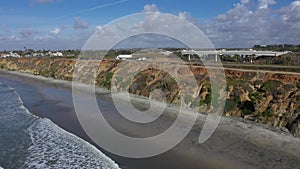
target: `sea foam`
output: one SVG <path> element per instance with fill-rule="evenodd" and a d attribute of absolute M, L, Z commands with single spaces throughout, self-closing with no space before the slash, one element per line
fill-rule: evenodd
<path fill-rule="evenodd" d="M 6 168 L 42 168 L 40 169 L 49 168 L 89 168 L 112 169 L 117 169 L 119 168 L 117 164 L 92 145 L 80 138 L 62 129 L 48 119 L 42 119 L 31 114 L 24 106 L 20 98 L 14 89 L 0 83 L 0 159 L 1 169 Z"/>

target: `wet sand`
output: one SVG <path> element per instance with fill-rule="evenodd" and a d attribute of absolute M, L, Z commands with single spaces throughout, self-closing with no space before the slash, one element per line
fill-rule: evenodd
<path fill-rule="evenodd" d="M 70 82 L 53 80 L 16 73 L 0 72 L 0 82 L 7 84 L 16 89 L 24 103 L 24 106 L 32 113 L 41 117 L 50 119 L 60 127 L 76 135 L 93 144 L 103 152 L 119 164 L 121 168 L 185 168 L 211 169 L 216 168 L 232 168 L 236 169 L 241 168 L 276 168 L 280 169 L 289 168 L 299 168 L 300 164 L 300 139 L 294 138 L 286 131 L 281 131 L 281 129 L 268 127 L 264 125 L 260 125 L 234 118 L 223 118 L 221 123 L 216 131 L 210 139 L 205 144 L 198 144 L 198 139 L 204 119 L 203 115 L 199 117 L 197 123 L 187 137 L 173 149 L 161 155 L 149 158 L 141 159 L 132 159 L 120 157 L 112 154 L 102 149 L 93 143 L 91 139 L 85 134 L 79 123 L 74 110 L 72 99 L 72 94 L 70 86 Z M 128 121 L 118 114 L 107 95 L 97 95 L 98 103 L 106 106 L 105 116 L 112 126 L 124 134 L 142 137 L 143 136 L 156 134 L 162 131 L 171 125 L 174 119 L 167 115 L 163 116 L 153 124 L 139 126 Z"/>

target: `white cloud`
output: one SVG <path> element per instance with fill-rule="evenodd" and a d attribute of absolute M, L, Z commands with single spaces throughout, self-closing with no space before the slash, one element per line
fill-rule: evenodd
<path fill-rule="evenodd" d="M 145 4 L 144 11 L 150 11 L 155 13 L 149 13 L 137 15 L 133 15 L 128 20 L 126 17 L 121 19 L 121 21 L 112 25 L 108 27 L 97 26 L 98 31 L 89 43 L 89 48 L 94 49 L 102 48 L 106 49 L 112 46 L 108 45 L 120 41 L 124 42 L 120 45 L 123 47 L 152 47 L 170 47 L 173 45 L 178 47 L 179 45 L 178 41 L 173 39 L 185 41 L 190 43 L 189 45 L 194 47 L 198 47 L 209 48 L 210 43 L 206 43 L 207 39 L 203 37 L 195 36 L 195 33 L 188 31 L 195 30 L 195 26 L 191 24 L 187 24 L 187 20 L 191 20 L 195 19 L 187 12 L 179 12 L 177 18 L 171 15 L 160 13 L 157 9 L 156 4 L 146 5 Z M 130 38 L 130 40 L 122 41 L 125 40 L 121 39 L 130 35 L 137 35 L 138 33 L 139 37 L 135 36 Z M 171 37 L 172 38 L 168 38 L 154 35 L 153 32 Z M 136 18 L 131 18 L 136 16 Z"/>
<path fill-rule="evenodd" d="M 61 32 L 59 28 L 55 28 L 49 32 L 53 33 L 51 34 L 57 35 L 61 33 L 59 32 Z"/>
<path fill-rule="evenodd" d="M 258 4 L 259 2 L 258 9 L 268 9 L 270 5 L 272 5 L 276 4 L 276 1 L 274 0 L 259 0 L 258 2 Z"/>
<path fill-rule="evenodd" d="M 292 6 L 300 6 L 300 1 L 297 0 L 297 1 L 292 2 Z"/>
<path fill-rule="evenodd" d="M 250 2 L 250 0 L 241 0 L 241 4 L 246 4 Z"/>
<path fill-rule="evenodd" d="M 299 43 L 300 31 L 300 0 L 296 0 L 278 10 L 271 7 L 277 2 L 274 0 L 240 0 L 234 7 L 226 12 L 215 17 L 213 21 L 201 23 L 189 13 L 185 11 L 182 11 L 177 14 L 179 18 L 189 21 L 198 26 L 208 37 L 216 47 L 250 47 L 255 44 L 295 43 Z M 77 44 L 84 43 L 87 38 L 90 34 L 89 24 L 79 17 L 76 17 L 73 24 L 55 27 L 49 31 L 52 34 L 43 34 L 43 31 L 39 32 L 38 30 L 28 29 L 21 29 L 18 35 L 14 32 L 8 33 L 5 32 L 6 26 L 0 27 L 1 32 L 0 39 L 5 41 L 22 40 L 31 38 L 33 41 L 44 40 L 45 43 L 55 41 L 46 36 L 52 35 L 53 38 L 59 39 L 65 42 L 67 41 L 71 44 Z M 146 32 L 155 29 L 165 32 L 171 28 L 175 28 L 180 31 L 184 32 L 188 29 L 181 23 L 175 22 L 169 18 L 161 17 L 161 15 L 156 4 L 148 4 L 144 6 L 143 12 L 156 12 L 151 14 L 146 14 L 145 17 L 138 22 L 133 23 L 124 22 L 116 24 L 113 31 L 105 27 L 100 25 L 96 27 L 99 33 L 100 37 L 108 41 L 117 39 L 120 37 L 118 32 L 125 32 L 133 33 L 142 31 Z M 157 37 L 153 36 L 146 36 L 139 39 L 148 43 L 153 41 Z M 63 31 L 64 33 L 68 32 L 66 38 L 73 34 L 72 39 L 62 40 L 65 36 L 55 36 L 53 35 L 62 34 L 63 29 L 67 29 L 70 31 Z M 197 39 L 192 35 L 190 35 L 189 39 Z M 79 31 L 70 30 L 71 27 Z M 66 46 L 66 44 L 61 43 L 62 46 Z M 10 36 L 15 33 L 17 36 Z M 165 43 L 169 43 L 169 41 L 165 41 Z M 37 46 L 41 44 L 36 44 Z"/>
<path fill-rule="evenodd" d="M 143 13 L 144 12 L 158 12 L 158 8 L 157 8 L 156 4 L 146 4 L 144 7 Z"/>
<path fill-rule="evenodd" d="M 14 35 L 13 35 L 6 37 L 2 35 L 0 35 L 0 40 L 4 40 L 2 41 L 7 40 L 17 41 L 21 40 L 21 39 Z"/>
<path fill-rule="evenodd" d="M 182 11 L 184 12 L 179 12 L 178 15 L 179 18 L 182 19 L 187 19 L 187 20 L 192 17 L 191 16 L 188 12 Z"/>
<path fill-rule="evenodd" d="M 96 26 L 97 30 L 102 31 L 103 31 L 103 29 L 101 25 L 97 25 L 99 26 Z"/>
<path fill-rule="evenodd" d="M 292 2 L 289 6 L 282 8 L 280 12 L 281 16 L 281 18 L 284 22 L 285 23 L 296 23 L 300 21 L 300 1 L 296 1 Z"/>
<path fill-rule="evenodd" d="M 288 5 L 279 9 L 274 9 L 269 6 L 276 4 L 276 0 L 259 0 L 254 7 L 252 1 L 241 0 L 236 6 L 224 13 L 217 16 L 213 24 L 199 25 L 217 47 L 250 47 L 255 44 L 265 44 L 288 43 L 299 43 L 300 31 L 300 1 L 293 1 Z"/>
<path fill-rule="evenodd" d="M 205 32 L 217 47 L 250 47 L 255 44 L 266 43 L 273 43 L 275 38 L 276 37 L 271 37 L 275 25 L 273 15 L 277 13 L 269 9 L 269 5 L 277 3 L 273 0 L 259 0 L 256 8 L 253 8 L 252 3 L 253 1 L 246 0 L 242 0 L 233 7 L 233 8 L 227 11 L 226 13 L 218 15 L 215 19 L 214 23 L 203 26 Z"/>

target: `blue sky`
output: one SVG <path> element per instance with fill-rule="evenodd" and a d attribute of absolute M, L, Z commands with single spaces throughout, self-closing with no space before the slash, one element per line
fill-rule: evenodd
<path fill-rule="evenodd" d="M 155 0 L 151 1 L 143 0 L 67 0 L 10 0 L 10 1 L 0 1 L 0 50 L 4 50 L 21 49 L 25 46 L 29 48 L 40 49 L 73 49 L 80 48 L 93 32 L 97 31 L 97 27 L 102 26 L 118 18 L 135 13 L 146 11 L 168 13 L 184 18 L 192 22 L 200 28 L 217 47 L 250 47 L 255 44 L 294 43 L 300 43 L 297 37 L 300 37 L 300 1 L 288 0 L 200 0 L 193 0 L 189 1 L 177 0 Z"/>

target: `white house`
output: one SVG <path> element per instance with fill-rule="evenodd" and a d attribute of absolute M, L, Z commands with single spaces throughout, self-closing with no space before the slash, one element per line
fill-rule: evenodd
<path fill-rule="evenodd" d="M 5 58 L 11 57 L 18 58 L 22 57 L 19 55 L 20 54 L 10 52 L 9 54 L 5 54 L 0 57 Z"/>
<path fill-rule="evenodd" d="M 131 55 L 118 55 L 116 58 L 116 60 L 120 60 L 133 59 L 133 56 Z"/>
<path fill-rule="evenodd" d="M 50 55 L 55 56 L 63 56 L 63 53 L 61 52 L 54 52 Z"/>
<path fill-rule="evenodd" d="M 43 53 L 33 53 L 32 56 L 35 57 L 44 57 L 46 55 Z"/>
<path fill-rule="evenodd" d="M 141 57 L 143 58 L 138 58 L 137 61 L 146 61 L 148 59 L 145 57 Z"/>

